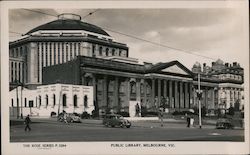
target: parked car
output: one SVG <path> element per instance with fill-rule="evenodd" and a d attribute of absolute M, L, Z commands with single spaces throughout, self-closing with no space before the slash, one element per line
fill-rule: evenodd
<path fill-rule="evenodd" d="M 77 123 L 81 123 L 81 120 L 79 116 L 73 113 L 67 113 L 63 114 L 65 113 L 60 113 L 58 117 L 58 121 L 63 122 L 64 120 L 64 115 L 66 115 L 66 120 L 68 123 L 72 122 L 70 123 L 76 122 Z"/>
<path fill-rule="evenodd" d="M 69 113 L 67 117 L 67 121 L 70 122 L 81 123 L 81 120 L 79 116 L 73 113 Z"/>
<path fill-rule="evenodd" d="M 116 114 L 109 114 L 105 115 L 103 120 L 103 124 L 108 127 L 109 126 L 113 127 L 118 126 L 123 128 L 124 127 L 130 128 L 131 124 L 131 122 L 123 118 L 123 116 Z"/>
<path fill-rule="evenodd" d="M 234 126 L 230 120 L 231 119 L 222 118 L 224 119 L 218 119 L 216 123 L 216 128 L 219 129 L 233 129 L 234 127 Z"/>

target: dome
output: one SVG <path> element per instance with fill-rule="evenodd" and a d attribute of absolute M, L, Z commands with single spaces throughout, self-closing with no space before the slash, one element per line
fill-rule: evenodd
<path fill-rule="evenodd" d="M 60 14 L 62 15 L 59 15 L 57 20 L 41 25 L 33 29 L 26 33 L 26 35 L 27 35 L 40 30 L 82 30 L 86 31 L 103 35 L 107 36 L 111 36 L 109 34 L 99 27 L 88 23 L 84 22 L 81 21 L 81 17 L 78 15 L 70 14 L 72 15 L 70 19 L 68 13 L 66 17 L 65 14 Z M 76 18 L 77 17 L 79 18 Z"/>
<path fill-rule="evenodd" d="M 196 68 L 202 67 L 200 66 L 202 65 L 198 62 L 197 62 L 192 66 Z"/>
<path fill-rule="evenodd" d="M 220 59 L 219 59 L 214 63 L 221 65 L 223 65 L 224 62 Z"/>

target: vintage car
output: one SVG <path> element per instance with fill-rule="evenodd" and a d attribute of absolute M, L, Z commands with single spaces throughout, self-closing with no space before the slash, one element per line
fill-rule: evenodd
<path fill-rule="evenodd" d="M 124 128 L 122 127 L 130 128 L 131 124 L 131 122 L 123 118 L 123 116 L 116 114 L 108 114 L 104 116 L 103 120 L 103 124 L 108 127 L 110 126 L 113 127 L 117 126 L 120 127 Z"/>
<path fill-rule="evenodd" d="M 218 119 L 216 123 L 216 129 L 233 129 L 234 127 L 234 126 L 230 120 L 231 119 L 223 118 L 222 119 Z"/>
<path fill-rule="evenodd" d="M 58 117 L 58 121 L 63 122 L 71 123 L 76 122 L 77 123 L 81 123 L 81 120 L 79 116 L 73 113 L 60 113 Z M 65 119 L 66 117 L 66 121 Z"/>

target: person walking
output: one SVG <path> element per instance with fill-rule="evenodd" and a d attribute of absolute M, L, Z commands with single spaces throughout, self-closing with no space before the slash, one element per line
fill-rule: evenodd
<path fill-rule="evenodd" d="M 25 125 L 25 130 L 26 132 L 28 128 L 29 132 L 31 130 L 30 125 L 31 121 L 29 117 L 29 115 L 26 116 L 28 117 L 26 117 L 24 122 L 26 126 Z"/>

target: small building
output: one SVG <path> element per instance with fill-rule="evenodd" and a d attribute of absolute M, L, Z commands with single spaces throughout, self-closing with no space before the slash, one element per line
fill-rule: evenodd
<path fill-rule="evenodd" d="M 53 84 L 51 85 L 43 85 L 39 86 L 35 89 L 31 90 L 20 86 L 10 91 L 10 96 L 11 100 L 10 107 L 10 116 L 21 116 L 21 115 L 25 116 L 29 114 L 32 116 L 49 117 L 51 114 L 53 112 L 57 114 L 62 112 L 63 110 L 69 113 L 76 113 L 80 114 L 84 112 L 91 114 L 94 109 L 93 100 L 93 88 L 90 86 L 75 85 L 65 84 Z"/>

